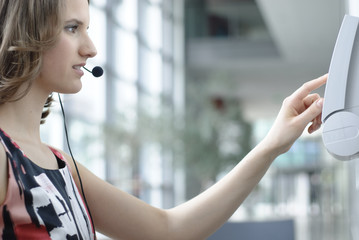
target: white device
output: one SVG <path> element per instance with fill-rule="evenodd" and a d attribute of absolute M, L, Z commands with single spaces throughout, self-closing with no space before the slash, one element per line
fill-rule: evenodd
<path fill-rule="evenodd" d="M 338 159 L 343 160 L 353 159 L 359 157 L 359 33 L 358 29 L 359 25 L 359 18 L 353 16 L 345 15 L 337 39 L 333 53 L 329 69 L 328 78 L 325 91 L 323 110 L 322 114 L 323 130 L 322 136 L 324 144 L 329 153 Z"/>

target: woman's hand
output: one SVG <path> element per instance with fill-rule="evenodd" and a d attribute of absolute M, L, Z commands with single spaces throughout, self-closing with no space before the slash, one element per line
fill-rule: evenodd
<path fill-rule="evenodd" d="M 291 95 L 284 100 L 280 111 L 271 129 L 263 142 L 274 149 L 279 154 L 288 151 L 294 142 L 302 133 L 308 124 L 313 123 L 308 127 L 308 132 L 312 133 L 320 128 L 321 124 L 321 115 L 323 103 L 323 99 L 317 94 L 312 94 L 311 92 L 326 83 L 327 79 L 327 74 L 305 83 Z"/>

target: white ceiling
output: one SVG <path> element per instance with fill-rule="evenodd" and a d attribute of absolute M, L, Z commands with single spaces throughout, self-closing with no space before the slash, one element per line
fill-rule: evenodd
<path fill-rule="evenodd" d="M 197 78 L 206 79 L 208 85 L 212 86 L 212 93 L 235 97 L 240 99 L 248 119 L 274 117 L 279 109 L 282 99 L 306 81 L 324 74 L 328 71 L 331 56 L 335 42 L 345 10 L 345 0 L 256 0 L 257 4 L 267 29 L 257 29 L 245 39 L 236 38 L 232 39 L 193 39 L 188 42 L 187 51 L 188 72 Z M 243 0 L 209 0 L 209 7 L 211 11 L 215 11 L 219 14 L 231 16 L 233 18 L 243 18 L 252 19 L 254 25 L 257 18 L 252 17 L 258 9 L 254 9 Z M 269 38 L 263 38 L 265 31 L 269 32 Z M 323 93 L 323 87 L 318 92 Z"/>

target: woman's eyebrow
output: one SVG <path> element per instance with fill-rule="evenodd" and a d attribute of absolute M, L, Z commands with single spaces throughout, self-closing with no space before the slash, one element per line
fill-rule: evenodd
<path fill-rule="evenodd" d="M 75 23 L 80 26 L 86 25 L 84 24 L 85 23 L 75 18 L 74 19 L 70 19 L 64 22 L 66 23 L 64 24 Z M 86 29 L 89 29 L 89 26 L 87 26 Z"/>
<path fill-rule="evenodd" d="M 83 22 L 79 20 L 74 18 L 75 19 L 70 19 L 65 21 L 66 24 L 71 23 L 75 23 L 79 25 L 84 25 L 84 23 Z"/>

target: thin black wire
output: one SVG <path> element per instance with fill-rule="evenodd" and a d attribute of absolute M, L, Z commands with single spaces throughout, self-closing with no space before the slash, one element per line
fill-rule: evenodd
<path fill-rule="evenodd" d="M 83 186 L 81 177 L 75 160 L 69 143 L 69 139 L 68 134 L 66 122 L 66 117 L 64 109 L 61 98 L 59 93 L 58 92 L 58 97 L 61 108 L 63 119 L 65 135 L 66 140 L 69 152 L 72 158 L 76 171 L 78 176 L 82 194 L 83 196 L 84 201 L 88 211 L 93 228 L 94 234 L 95 240 L 96 238 L 96 236 L 95 227 L 90 209 L 87 202 Z"/>

